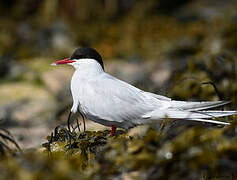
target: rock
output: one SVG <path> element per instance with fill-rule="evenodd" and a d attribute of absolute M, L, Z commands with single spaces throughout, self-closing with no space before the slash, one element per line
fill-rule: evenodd
<path fill-rule="evenodd" d="M 136 136 L 140 136 L 140 137 L 144 136 L 147 131 L 149 127 L 148 125 L 140 125 L 142 126 L 138 126 L 130 129 L 127 134 L 129 135 L 127 136 L 133 136 L 131 137 Z"/>
<path fill-rule="evenodd" d="M 22 124 L 17 125 L 19 126 L 14 126 L 8 127 L 8 129 L 16 139 L 22 149 L 34 148 L 38 147 L 44 142 L 45 134 L 49 133 L 54 128 L 51 128 L 51 127 L 53 123 L 47 122 L 49 123 L 40 123 L 36 125 L 27 126 L 23 126 Z"/>
<path fill-rule="evenodd" d="M 0 57 L 0 76 L 1 80 L 3 78 L 10 80 L 15 79 L 20 77 L 25 70 L 25 69 L 21 64 L 17 62 L 15 58 L 10 55 L 5 55 Z"/>
<path fill-rule="evenodd" d="M 169 79 L 172 74 L 172 72 L 171 63 L 166 61 L 167 62 L 160 63 L 157 65 L 153 65 L 153 66 L 151 74 L 151 78 L 153 82 L 156 86 L 160 87 L 166 83 Z"/>
<path fill-rule="evenodd" d="M 73 69 L 66 68 L 64 67 L 66 66 L 62 67 L 57 66 L 57 67 L 50 71 L 43 72 L 40 77 L 43 82 L 50 91 L 56 96 L 60 94 L 63 91 L 67 93 L 67 96 L 71 95 L 70 94 L 70 83 L 73 72 Z"/>
<path fill-rule="evenodd" d="M 12 121 L 11 116 L 12 118 L 12 113 L 16 107 L 20 105 L 22 102 L 20 101 L 18 102 L 19 104 L 13 102 L 4 104 L 5 105 L 0 106 L 0 124 L 3 126 L 9 126 L 13 124 L 17 124 L 17 123 Z"/>
<path fill-rule="evenodd" d="M 48 92 L 44 89 L 28 83 L 8 83 L 1 85 L 0 92 L 1 96 L 0 106 L 4 108 L 8 108 L 11 113 L 6 115 L 11 117 L 9 121 L 14 121 L 18 123 L 37 124 L 42 122 L 46 122 L 49 120 L 53 119 L 55 115 L 56 103 L 53 96 Z"/>

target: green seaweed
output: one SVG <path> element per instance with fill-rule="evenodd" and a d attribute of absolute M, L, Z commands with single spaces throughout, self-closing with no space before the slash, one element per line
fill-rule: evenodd
<path fill-rule="evenodd" d="M 56 135 L 47 137 L 48 141 L 38 150 L 25 151 L 21 156 L 13 156 L 9 155 L 1 161 L 0 166 L 0 178 L 3 179 L 22 179 L 26 178 L 40 179 L 44 178 L 49 179 L 55 178 L 64 179 L 82 178 L 84 179 L 111 178 L 120 177 L 124 175 L 138 177 L 141 179 L 155 179 L 159 178 L 166 179 L 188 178 L 197 179 L 205 179 L 216 177 L 236 177 L 237 145 L 237 135 L 236 131 L 237 119 L 233 116 L 230 126 L 223 127 L 187 126 L 183 125 L 175 128 L 172 127 L 172 122 L 168 121 L 164 122 L 165 127 L 159 131 L 152 128 L 148 128 L 144 135 L 131 137 L 124 131 L 120 131 L 115 137 L 111 137 L 108 130 L 95 132 L 96 131 L 74 132 L 70 134 L 71 139 L 68 139 L 67 129 L 60 129 Z"/>

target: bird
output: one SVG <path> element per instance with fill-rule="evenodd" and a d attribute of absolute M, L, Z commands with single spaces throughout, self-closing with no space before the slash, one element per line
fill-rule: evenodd
<path fill-rule="evenodd" d="M 82 116 L 84 121 L 84 117 L 102 125 L 111 127 L 110 135 L 114 137 L 117 128 L 129 129 L 136 126 L 148 123 L 155 120 L 163 120 L 167 118 L 179 120 L 178 119 L 204 122 L 224 125 L 228 125 L 230 123 L 212 119 L 227 116 L 236 115 L 237 111 L 207 110 L 216 107 L 221 107 L 231 102 L 229 101 L 204 101 L 200 102 L 172 100 L 171 98 L 142 90 L 105 72 L 104 65 L 101 55 L 93 48 L 86 47 L 76 48 L 70 58 L 68 58 L 54 62 L 52 65 L 60 65 L 65 64 L 73 66 L 75 70 L 71 80 L 71 92 L 73 100 L 73 104 L 68 117 L 68 124 L 70 119 L 71 113 L 75 113 L 79 112 Z M 69 123 L 67 128 L 70 128 Z"/>

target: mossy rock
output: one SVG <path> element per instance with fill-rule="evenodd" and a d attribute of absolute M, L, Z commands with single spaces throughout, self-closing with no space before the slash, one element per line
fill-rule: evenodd
<path fill-rule="evenodd" d="M 140 136 L 129 136 L 126 131 L 120 131 L 112 138 L 108 130 L 95 132 L 91 131 L 69 133 L 66 129 L 62 129 L 52 136 L 48 136 L 48 142 L 43 144 L 41 150 L 36 150 L 26 151 L 21 154 L 14 156 L 10 155 L 1 160 L 0 167 L 0 179 L 23 179 L 27 178 L 32 179 L 50 179 L 54 178 L 65 179 L 73 179 L 77 178 L 90 179 L 101 179 L 105 177 L 109 179 L 127 177 L 132 177 L 142 179 L 155 179 L 159 178 L 168 179 L 177 179 L 181 178 L 188 179 L 199 179 L 217 177 L 235 177 L 236 173 L 237 148 L 236 117 L 229 118 L 233 123 L 229 126 L 224 127 L 188 126 L 180 126 L 172 129 L 172 122 L 168 121 L 164 123 L 168 128 L 164 128 L 159 131 L 149 127 L 144 134 Z"/>

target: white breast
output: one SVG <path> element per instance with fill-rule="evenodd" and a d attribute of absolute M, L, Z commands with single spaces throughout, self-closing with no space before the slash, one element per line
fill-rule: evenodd
<path fill-rule="evenodd" d="M 75 71 L 72 77 L 71 84 L 71 91 L 73 99 L 73 105 L 71 109 L 71 111 L 75 113 L 78 109 L 79 103 L 82 104 L 88 99 L 88 95 L 89 95 L 87 91 L 89 87 L 88 86 L 88 82 L 92 80 L 100 74 L 104 72 L 102 68 L 98 62 L 92 59 L 81 59 L 72 64 L 75 69 Z"/>

